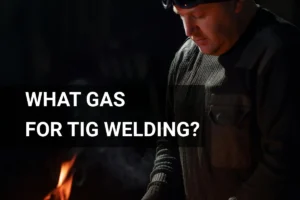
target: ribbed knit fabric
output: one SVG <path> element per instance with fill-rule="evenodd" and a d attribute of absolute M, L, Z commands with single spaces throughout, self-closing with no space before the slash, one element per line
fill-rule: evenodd
<path fill-rule="evenodd" d="M 225 71 L 218 61 L 218 57 L 202 54 L 192 40 L 188 40 L 181 48 L 183 50 L 188 48 L 187 54 L 182 56 L 184 58 L 180 63 L 180 67 L 177 66 L 178 62 L 175 58 L 170 69 L 169 80 L 169 85 L 179 85 L 183 86 L 194 85 L 203 85 L 208 91 L 210 86 L 220 84 L 224 79 L 225 75 Z M 148 190 L 143 199 L 143 200 L 159 198 L 158 197 L 157 193 L 163 192 L 158 188 L 164 185 L 168 185 L 169 192 L 177 194 L 175 190 L 180 186 L 172 185 L 176 183 L 179 185 L 173 175 L 174 173 L 178 174 L 180 170 L 174 168 L 175 164 L 182 166 L 194 166 L 190 169 L 197 169 L 201 163 L 202 151 L 202 147 L 188 148 L 190 147 L 180 147 L 180 154 L 175 154 L 168 147 L 172 145 L 165 140 L 161 140 L 158 144 L 156 157 L 153 170 L 150 176 L 151 181 L 148 187 Z M 192 188 L 197 187 L 198 178 L 195 172 L 188 170 L 184 170 L 180 172 L 183 174 L 183 183 L 186 187 L 184 188 Z M 195 192 L 185 191 L 185 194 L 196 195 Z M 187 158 L 186 155 L 190 155 Z"/>

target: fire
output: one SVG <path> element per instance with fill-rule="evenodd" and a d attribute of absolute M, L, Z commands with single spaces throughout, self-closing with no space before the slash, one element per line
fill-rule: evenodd
<path fill-rule="evenodd" d="M 44 198 L 44 200 L 68 200 L 70 196 L 71 192 L 72 183 L 73 179 L 73 173 L 70 173 L 70 170 L 75 162 L 76 156 L 74 156 L 71 160 L 66 162 L 62 163 L 60 173 L 58 182 L 57 187 Z"/>

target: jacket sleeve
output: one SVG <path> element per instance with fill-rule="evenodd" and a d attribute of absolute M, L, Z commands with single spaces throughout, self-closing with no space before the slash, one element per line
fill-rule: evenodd
<path fill-rule="evenodd" d="M 183 189 L 181 177 L 181 170 L 179 154 L 176 138 L 162 138 L 157 140 L 156 156 L 153 169 L 150 176 L 150 182 L 148 186 L 147 191 L 142 200 L 152 200 L 181 199 L 183 196 Z M 171 67 L 169 71 L 167 92 L 166 101 L 166 116 L 168 121 L 173 121 L 173 88 L 175 76 L 175 69 L 178 64 L 178 58 L 176 55 L 172 62 Z"/>
<path fill-rule="evenodd" d="M 299 175 L 300 167 L 299 163 L 300 137 L 300 100 L 299 95 L 300 89 L 299 70 L 298 53 L 296 48 L 290 47 L 283 47 L 276 52 L 269 61 L 262 74 L 258 76 L 256 92 L 257 92 L 256 100 L 257 108 L 257 122 L 261 135 L 261 147 L 263 154 L 259 164 L 250 178 L 241 188 L 237 195 L 237 200 L 259 200 L 300 199 L 299 195 L 300 183 Z"/>

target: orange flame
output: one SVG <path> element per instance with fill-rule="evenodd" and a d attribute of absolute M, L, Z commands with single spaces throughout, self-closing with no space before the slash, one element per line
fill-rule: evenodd
<path fill-rule="evenodd" d="M 74 156 L 71 160 L 63 163 L 62 164 L 59 177 L 59 180 L 56 188 L 45 197 L 44 200 L 68 200 L 70 196 L 71 192 L 72 183 L 73 179 L 73 174 L 70 174 L 70 170 L 75 162 L 76 156 Z"/>

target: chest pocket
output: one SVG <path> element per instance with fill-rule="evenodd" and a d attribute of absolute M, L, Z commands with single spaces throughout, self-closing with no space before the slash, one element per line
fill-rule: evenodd
<path fill-rule="evenodd" d="M 251 118 L 251 103 L 249 99 L 246 95 L 211 95 L 208 106 L 208 126 L 210 130 L 210 143 L 211 163 L 213 167 L 222 168 L 230 168 L 241 169 L 250 167 L 251 163 L 251 140 L 250 136 Z"/>

